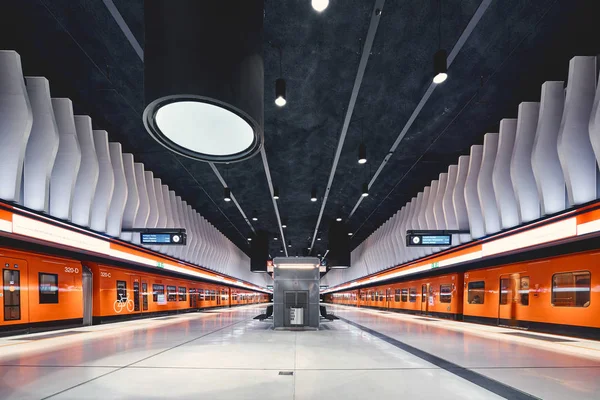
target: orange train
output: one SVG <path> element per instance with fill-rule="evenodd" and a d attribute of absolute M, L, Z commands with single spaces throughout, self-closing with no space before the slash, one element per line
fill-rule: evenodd
<path fill-rule="evenodd" d="M 462 320 L 471 322 L 509 326 L 541 331 L 600 339 L 600 252 L 596 251 L 572 254 L 554 257 L 447 274 L 325 295 L 325 300 L 332 303 L 371 307 Z"/>
<path fill-rule="evenodd" d="M 126 318 L 155 316 L 163 313 L 190 311 L 213 307 L 224 307 L 269 301 L 267 294 L 232 287 L 151 273 L 94 262 L 82 262 L 72 259 L 9 249 L 0 248 L 0 260 L 2 267 L 2 290 L 0 294 L 0 334 L 9 332 L 17 333 L 46 329 L 52 327 L 79 326 Z"/>

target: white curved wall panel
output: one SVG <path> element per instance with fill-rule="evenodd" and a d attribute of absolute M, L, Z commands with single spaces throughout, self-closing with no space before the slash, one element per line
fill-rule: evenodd
<path fill-rule="evenodd" d="M 0 50 L 0 198 L 10 201 L 20 201 L 22 177 L 25 153 L 33 122 L 32 109 L 29 100 L 23 77 L 20 56 L 17 52 Z"/>
<path fill-rule="evenodd" d="M 413 229 L 420 230 L 421 228 L 419 221 L 420 214 L 423 204 L 423 192 L 418 192 L 416 199 L 415 208 L 412 219 L 412 223 Z M 423 257 L 427 255 L 428 251 L 426 247 L 415 247 L 417 258 Z"/>
<path fill-rule="evenodd" d="M 454 189 L 456 185 L 457 176 L 458 172 L 458 166 L 456 165 L 449 166 L 446 187 L 442 199 L 442 206 L 446 229 L 450 230 L 454 230 L 458 229 L 455 212 L 454 210 L 453 197 Z"/>
<path fill-rule="evenodd" d="M 597 194 L 596 179 L 596 159 L 592 147 L 589 134 L 589 124 L 596 86 L 596 57 L 573 57 L 569 65 L 569 75 L 564 108 L 558 138 L 558 153 L 565 179 L 569 203 L 570 206 L 581 204 L 595 199 Z"/>
<path fill-rule="evenodd" d="M 560 81 L 544 82 L 541 92 L 540 110 L 532 154 L 532 165 L 541 205 L 541 215 L 547 215 L 562 211 L 566 208 L 565 195 L 565 181 L 558 153 L 558 138 L 564 107 L 565 97 L 564 82 Z"/>
<path fill-rule="evenodd" d="M 93 131 L 94 144 L 99 165 L 99 172 L 98 181 L 92 205 L 90 223 L 90 228 L 100 232 L 106 232 L 107 224 L 107 217 L 109 208 L 113 194 L 115 183 L 115 179 L 111 162 L 111 157 L 109 149 L 108 135 L 106 131 L 98 130 Z"/>
<path fill-rule="evenodd" d="M 150 171 L 144 171 L 145 185 L 148 197 L 148 204 L 149 210 L 147 220 L 144 227 L 152 228 L 156 228 L 158 222 L 159 216 L 159 211 L 158 200 L 156 196 L 156 190 L 154 182 L 154 174 Z"/>
<path fill-rule="evenodd" d="M 433 230 L 437 230 L 437 224 L 435 218 L 435 212 L 434 210 L 435 206 L 435 202 L 437 198 L 439 181 L 437 180 L 433 180 L 430 185 L 430 195 L 428 201 L 426 216 L 427 229 Z"/>
<path fill-rule="evenodd" d="M 452 202 L 456 218 L 457 229 L 465 231 L 470 231 L 469 220 L 465 197 L 465 189 L 468 173 L 470 156 L 459 156 L 456 181 L 452 196 Z M 471 240 L 471 234 L 458 234 L 458 243 L 465 243 Z"/>
<path fill-rule="evenodd" d="M 81 162 L 81 151 L 77 135 L 74 119 L 72 103 L 70 99 L 62 98 L 53 98 L 52 103 L 59 134 L 59 146 L 52 172 L 50 188 L 50 214 L 55 217 L 66 220 L 71 220 L 71 214 L 72 204 L 77 177 Z"/>
<path fill-rule="evenodd" d="M 150 214 L 150 201 L 146 184 L 146 172 L 142 163 L 134 163 L 134 170 L 139 202 L 138 209 L 133 224 L 133 228 L 146 228 Z M 152 178 L 150 175 L 148 181 L 152 182 Z"/>
<path fill-rule="evenodd" d="M 127 196 L 122 221 L 122 229 L 129 229 L 134 228 L 134 223 L 140 204 L 140 196 L 138 190 L 138 186 L 134 164 L 134 159 L 133 154 L 125 153 L 121 155 L 123 164 L 127 189 Z M 130 232 L 121 232 L 120 235 L 121 239 L 128 241 L 132 241 L 135 236 L 139 236 L 139 234 L 134 234 Z"/>
<path fill-rule="evenodd" d="M 190 261 L 188 255 L 190 252 L 190 248 L 193 247 L 193 232 L 191 232 L 191 227 L 188 221 L 187 208 L 187 202 L 180 200 L 178 204 L 178 208 L 180 216 L 180 220 L 182 224 L 182 227 L 186 228 L 187 241 L 186 245 L 181 247 L 181 258 L 186 261 Z M 177 198 L 181 199 L 180 197 Z"/>
<path fill-rule="evenodd" d="M 413 197 L 410 202 L 407 203 L 407 212 L 408 212 L 406 224 L 406 231 L 413 230 L 417 229 L 414 224 L 413 219 L 416 207 L 417 199 L 416 197 Z M 409 261 L 414 259 L 418 257 L 419 253 L 416 247 L 407 247 L 408 253 L 408 257 Z"/>
<path fill-rule="evenodd" d="M 424 230 L 428 230 L 427 220 L 426 216 L 429 203 L 429 198 L 433 196 L 431 196 L 431 186 L 426 186 L 423 191 L 423 195 L 419 211 L 419 215 L 418 219 L 419 225 L 419 229 Z M 431 254 L 435 249 L 431 247 L 423 247 L 424 252 L 426 255 Z"/>
<path fill-rule="evenodd" d="M 478 183 L 483 153 L 483 146 L 479 145 L 473 145 L 471 148 L 469 160 L 469 166 L 465 186 L 465 199 L 471 235 L 474 239 L 482 238 L 485 234 L 485 229 L 483 215 L 479 198 L 478 189 Z"/>
<path fill-rule="evenodd" d="M 435 200 L 434 205 L 434 214 L 436 225 L 438 230 L 443 230 L 447 229 L 446 224 L 443 207 L 443 201 L 446 190 L 448 179 L 448 173 L 440 173 L 438 181 L 438 189 Z"/>
<path fill-rule="evenodd" d="M 539 117 L 540 103 L 534 102 L 524 102 L 519 105 L 515 142 L 510 165 L 510 175 L 517 203 L 519 222 L 522 223 L 531 221 L 540 217 L 540 200 L 537 189 L 533 167 L 532 158 L 534 141 Z"/>
<path fill-rule="evenodd" d="M 515 141 L 517 126 L 517 119 L 502 119 L 500 125 L 497 152 L 493 168 L 492 177 L 492 182 L 500 218 L 501 229 L 506 229 L 513 227 L 519 224 L 518 209 L 516 199 L 510 174 L 510 167 Z"/>
<path fill-rule="evenodd" d="M 157 202 L 157 207 L 158 211 L 157 222 L 155 226 L 157 228 L 166 228 L 168 221 L 168 215 L 166 209 L 165 203 L 164 202 L 163 187 L 161 179 L 157 178 L 154 178 L 154 182 L 155 194 Z"/>
<path fill-rule="evenodd" d="M 78 142 L 80 146 L 81 154 L 81 161 L 75 185 L 71 211 L 71 221 L 74 223 L 84 227 L 90 227 L 91 210 L 99 177 L 99 163 L 94 141 L 91 118 L 88 116 L 75 116 L 74 120 Z"/>
<path fill-rule="evenodd" d="M 165 224 L 164 228 L 174 228 L 174 222 L 171 205 L 168 186 L 162 185 L 161 189 L 166 218 Z M 170 246 L 160 246 L 160 251 L 165 254 L 171 255 Z"/>
<path fill-rule="evenodd" d="M 492 234 L 500 230 L 500 217 L 498 208 L 496 202 L 492 179 L 494 165 L 498 147 L 498 133 L 488 133 L 484 136 L 483 153 L 477 185 L 477 189 L 482 212 L 484 218 L 485 234 Z"/>
<path fill-rule="evenodd" d="M 178 228 L 186 228 L 185 219 L 183 218 L 182 209 L 183 206 L 181 197 L 176 195 L 175 200 L 176 212 L 178 223 L 176 226 Z M 176 246 L 175 248 L 177 257 L 181 259 L 183 259 L 184 255 L 186 249 L 185 246 Z"/>
<path fill-rule="evenodd" d="M 27 77 L 27 95 L 29 99 L 30 111 L 33 116 L 33 123 L 30 127 L 30 133 L 28 139 L 26 137 L 26 149 L 22 168 L 23 180 L 22 184 L 23 196 L 20 200 L 23 205 L 34 210 L 48 213 L 50 209 L 50 183 L 53 169 L 59 145 L 59 135 L 52 104 L 48 79 L 41 77 Z M 19 155 L 18 150 L 13 157 Z M 7 134 L 9 140 L 11 135 Z"/>
<path fill-rule="evenodd" d="M 109 147 L 111 161 L 114 177 L 114 191 L 111 200 L 107 218 L 106 233 L 111 236 L 118 237 L 121 233 L 124 210 L 128 195 L 128 190 L 123 163 L 122 152 L 122 147 L 120 143 L 110 142 Z"/>
<path fill-rule="evenodd" d="M 407 204 L 401 208 L 400 215 L 400 219 L 401 219 L 399 227 L 397 234 L 399 245 L 401 252 L 401 256 L 399 262 L 403 263 L 408 261 L 409 257 L 408 252 L 406 246 L 406 227 L 408 211 Z"/>
<path fill-rule="evenodd" d="M 599 166 L 600 164 L 600 84 L 597 84 L 597 88 L 595 95 L 588 127 L 590 139 L 591 144 L 596 157 L 596 161 Z M 598 77 L 597 83 L 600 81 L 600 77 Z M 597 193 L 597 196 L 600 196 L 600 193 Z"/>

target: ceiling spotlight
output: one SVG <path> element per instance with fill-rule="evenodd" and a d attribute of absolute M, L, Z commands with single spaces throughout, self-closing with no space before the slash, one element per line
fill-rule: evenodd
<path fill-rule="evenodd" d="M 348 232 L 348 236 L 352 236 L 353 234 L 354 233 Z"/>
<path fill-rule="evenodd" d="M 315 11 L 320 12 L 324 11 L 328 6 L 329 4 L 329 0 L 311 0 L 311 2 L 312 6 Z"/>
<path fill-rule="evenodd" d="M 358 163 L 360 164 L 364 164 L 367 162 L 366 151 L 366 145 L 363 143 L 362 142 L 359 146 L 359 150 Z"/>
<path fill-rule="evenodd" d="M 286 99 L 286 83 L 284 79 L 280 78 L 276 80 L 276 93 L 275 104 L 280 107 L 281 107 L 285 106 L 287 102 Z"/>
<path fill-rule="evenodd" d="M 311 200 L 312 202 L 316 202 L 317 200 L 317 193 L 316 189 L 312 189 L 311 194 Z"/>
<path fill-rule="evenodd" d="M 275 187 L 273 191 L 273 199 L 278 200 L 279 198 L 279 191 L 278 187 Z"/>
<path fill-rule="evenodd" d="M 447 78 L 447 52 L 442 49 L 436 52 L 434 56 L 434 73 L 433 82 L 436 84 L 440 84 L 444 82 Z"/>
<path fill-rule="evenodd" d="M 290 239 L 288 242 L 288 247 L 292 248 L 290 247 L 292 247 L 292 243 Z"/>
<path fill-rule="evenodd" d="M 321 256 L 320 252 L 319 254 L 317 254 L 318 257 L 322 257 Z"/>
<path fill-rule="evenodd" d="M 321 241 L 321 237 L 319 237 L 321 236 L 317 237 L 317 241 Z"/>
<path fill-rule="evenodd" d="M 277 242 L 278 238 L 277 235 L 276 237 L 275 235 L 274 240 L 276 240 Z"/>
<path fill-rule="evenodd" d="M 283 252 L 283 249 L 280 249 L 280 252 Z"/>
<path fill-rule="evenodd" d="M 361 196 L 364 197 L 370 196 L 369 195 L 369 191 L 368 193 L 369 188 L 368 187 L 368 183 L 364 182 L 362 186 L 362 192 Z"/>
<path fill-rule="evenodd" d="M 342 220 L 341 216 L 338 216 L 336 219 L 337 222 L 341 222 Z"/>
<path fill-rule="evenodd" d="M 287 228 L 287 219 L 283 219 L 282 222 L 282 228 Z"/>
<path fill-rule="evenodd" d="M 258 221 L 258 218 L 256 212 L 257 211 L 253 211 L 253 213 L 252 220 L 254 221 Z"/>
<path fill-rule="evenodd" d="M 226 187 L 224 189 L 224 201 L 229 202 L 231 201 L 231 193 L 230 188 Z"/>
<path fill-rule="evenodd" d="M 248 241 L 252 241 L 252 238 L 250 237 L 247 238 Z"/>

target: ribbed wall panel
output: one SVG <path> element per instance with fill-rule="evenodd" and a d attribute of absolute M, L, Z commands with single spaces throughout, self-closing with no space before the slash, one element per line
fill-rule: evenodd
<path fill-rule="evenodd" d="M 122 229 L 130 229 L 134 228 L 135 219 L 140 205 L 140 201 L 134 163 L 134 159 L 133 154 L 125 153 L 122 156 L 127 189 L 127 199 L 125 205 L 122 222 Z M 133 241 L 134 237 L 139 237 L 139 233 L 121 232 L 120 238 L 127 241 Z"/>
<path fill-rule="evenodd" d="M 494 233 L 499 231 L 501 226 L 499 211 L 496 202 L 495 194 L 492 181 L 493 170 L 498 147 L 498 133 L 487 133 L 484 138 L 483 153 L 477 184 L 477 190 L 484 220 L 485 231 L 487 235 Z"/>
<path fill-rule="evenodd" d="M 114 177 L 114 190 L 107 217 L 107 224 L 106 233 L 111 236 L 118 238 L 121 232 L 124 211 L 128 195 L 128 190 L 123 163 L 122 152 L 122 147 L 120 143 L 110 142 L 109 147 L 111 161 Z"/>
<path fill-rule="evenodd" d="M 98 184 L 99 174 L 99 166 L 98 157 L 95 149 L 91 118 L 88 116 L 75 116 L 74 119 L 76 131 L 82 155 L 80 166 L 75 185 L 71 213 L 72 222 L 84 227 L 90 227 L 90 222 L 92 205 Z"/>
<path fill-rule="evenodd" d="M 115 183 L 115 179 L 109 149 L 108 135 L 106 131 L 98 130 L 93 131 L 94 144 L 99 165 L 99 172 L 98 181 L 91 211 L 90 228 L 96 231 L 102 232 L 106 232 L 108 211 L 113 194 Z"/>
<path fill-rule="evenodd" d="M 497 205 L 500 216 L 501 229 L 507 229 L 515 226 L 519 224 L 518 208 L 516 199 L 510 174 L 510 167 L 515 141 L 517 126 L 517 119 L 503 119 L 500 123 L 500 127 L 498 143 L 498 148 L 492 174 L 492 181 Z"/>

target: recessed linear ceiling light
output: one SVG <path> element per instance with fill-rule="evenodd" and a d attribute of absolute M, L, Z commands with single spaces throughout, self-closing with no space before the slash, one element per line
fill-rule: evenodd
<path fill-rule="evenodd" d="M 226 187 L 224 189 L 224 201 L 229 202 L 231 201 L 231 193 L 230 188 Z"/>
<path fill-rule="evenodd" d="M 315 11 L 320 12 L 324 11 L 328 6 L 329 4 L 329 0 L 311 0 L 311 2 L 312 6 Z"/>
<path fill-rule="evenodd" d="M 311 202 L 316 202 L 317 200 L 317 193 L 316 189 L 312 189 L 311 194 Z"/>
<path fill-rule="evenodd" d="M 143 122 L 150 135 L 163 146 L 176 153 L 197 160 L 209 162 L 232 162 L 244 160 L 257 154 L 263 146 L 264 88 L 262 49 L 264 1 L 238 1 L 235 16 L 229 12 L 230 2 L 200 2 L 193 0 L 153 0 L 144 8 L 145 37 L 144 68 L 145 108 L 143 114 Z M 236 49 L 237 53 L 231 57 L 219 57 L 222 48 Z M 236 79 L 221 71 L 237 71 Z M 214 61 L 207 64 L 206 59 Z M 190 36 L 198 40 L 189 40 Z"/>

